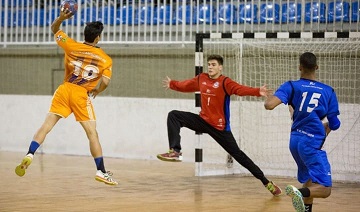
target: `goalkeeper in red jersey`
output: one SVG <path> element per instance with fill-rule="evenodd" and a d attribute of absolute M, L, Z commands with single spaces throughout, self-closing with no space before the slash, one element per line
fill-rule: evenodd
<path fill-rule="evenodd" d="M 219 55 L 211 55 L 207 58 L 208 66 L 208 73 L 202 73 L 191 79 L 182 81 L 171 80 L 168 76 L 163 82 L 165 88 L 169 88 L 176 91 L 185 92 L 200 92 L 201 98 L 201 109 L 200 114 L 196 114 L 188 112 L 174 110 L 169 112 L 167 120 L 169 147 L 170 150 L 166 153 L 157 155 L 159 160 L 177 162 L 182 160 L 180 130 L 182 127 L 186 127 L 197 132 L 209 134 L 226 151 L 240 164 L 250 171 L 252 175 L 259 179 L 268 190 L 275 196 L 279 196 L 282 192 L 280 188 L 266 178 L 261 169 L 239 148 L 230 128 L 229 116 L 230 110 L 230 96 L 234 94 L 240 96 L 266 96 L 269 90 L 264 86 L 257 88 L 250 87 L 239 84 L 226 76 L 222 75 L 223 65 L 223 57 Z"/>

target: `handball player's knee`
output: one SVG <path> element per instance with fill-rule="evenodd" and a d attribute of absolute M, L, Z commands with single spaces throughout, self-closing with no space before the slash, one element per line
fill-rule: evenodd
<path fill-rule="evenodd" d="M 331 187 L 324 187 L 323 194 L 323 198 L 326 198 L 330 196 L 331 194 Z"/>

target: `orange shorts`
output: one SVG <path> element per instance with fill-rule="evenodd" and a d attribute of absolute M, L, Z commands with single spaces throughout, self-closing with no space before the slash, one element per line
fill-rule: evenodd
<path fill-rule="evenodd" d="M 93 109 L 93 106 L 85 88 L 71 83 L 65 82 L 58 87 L 54 94 L 49 112 L 60 116 L 66 119 L 73 112 L 77 122 L 78 121 L 83 121 L 96 120 L 95 113 Z"/>

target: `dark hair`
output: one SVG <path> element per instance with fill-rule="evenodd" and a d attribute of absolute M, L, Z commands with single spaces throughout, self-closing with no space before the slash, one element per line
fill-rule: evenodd
<path fill-rule="evenodd" d="M 315 70 L 317 65 L 317 59 L 315 55 L 313 53 L 309 52 L 304 52 L 306 53 L 303 53 L 300 57 L 299 61 L 301 66 L 306 69 L 309 70 Z"/>
<path fill-rule="evenodd" d="M 209 55 L 207 58 L 207 62 L 211 60 L 216 60 L 217 61 L 219 65 L 223 65 L 223 57 L 219 55 Z"/>
<path fill-rule="evenodd" d="M 95 22 L 91 22 L 87 23 L 85 29 L 84 28 L 84 33 L 85 41 L 90 43 L 94 42 L 94 41 L 96 37 L 101 35 L 102 32 L 104 27 L 102 23 L 103 22 L 97 21 L 93 21 Z"/>

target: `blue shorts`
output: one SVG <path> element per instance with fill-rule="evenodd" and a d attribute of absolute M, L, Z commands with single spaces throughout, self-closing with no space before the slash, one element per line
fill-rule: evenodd
<path fill-rule="evenodd" d="M 298 172 L 297 177 L 299 182 L 303 184 L 304 183 L 311 179 L 312 183 L 317 183 L 326 187 L 332 187 L 331 168 L 327 156 L 326 152 L 320 149 L 323 141 L 298 132 L 292 132 L 290 138 L 290 142 L 289 147 L 292 155 L 297 164 L 298 168 Z"/>

